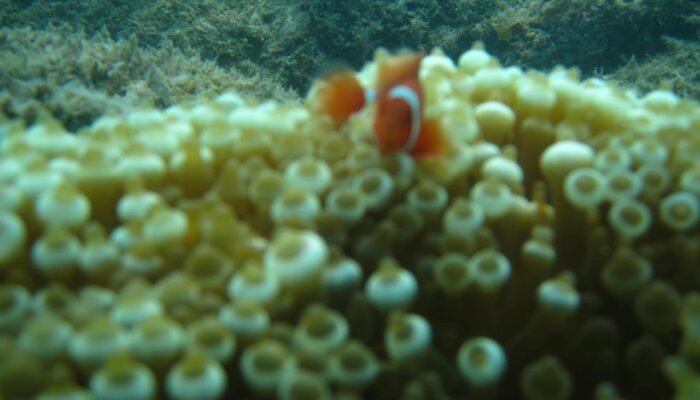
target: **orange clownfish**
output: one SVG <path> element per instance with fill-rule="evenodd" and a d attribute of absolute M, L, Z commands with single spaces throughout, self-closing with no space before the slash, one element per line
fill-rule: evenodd
<path fill-rule="evenodd" d="M 403 53 L 382 61 L 378 68 L 375 93 L 364 90 L 352 71 L 340 71 L 330 75 L 321 82 L 317 93 L 320 111 L 328 115 L 338 124 L 342 124 L 353 114 L 359 111 L 369 102 L 376 101 L 376 108 L 373 124 L 374 134 L 381 152 L 387 154 L 398 152 L 405 152 L 417 158 L 423 156 L 443 154 L 450 148 L 438 120 L 424 118 L 424 101 L 423 92 L 418 77 L 420 64 L 424 56 L 424 53 Z"/>

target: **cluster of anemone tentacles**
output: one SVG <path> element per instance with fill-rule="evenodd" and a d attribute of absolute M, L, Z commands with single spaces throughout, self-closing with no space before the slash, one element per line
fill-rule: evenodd
<path fill-rule="evenodd" d="M 305 104 L 249 104 L 232 93 L 206 103 L 104 117 L 74 136 L 49 120 L 27 128 L 6 120 L 0 152 L 0 394 L 3 398 L 80 399 L 212 399 L 223 398 L 341 399 L 546 399 L 698 398 L 700 391 L 700 106 L 660 90 L 642 97 L 599 80 L 579 81 L 576 71 L 557 69 L 548 74 L 504 67 L 477 46 L 454 62 L 436 51 L 423 60 L 419 77 L 425 92 L 425 115 L 439 119 L 454 144 L 454 153 L 415 160 L 405 154 L 381 155 L 373 142 L 372 105 L 339 128 L 318 112 L 313 90 Z M 381 52 L 357 75 L 365 86 L 372 87 L 377 64 L 390 55 Z"/>

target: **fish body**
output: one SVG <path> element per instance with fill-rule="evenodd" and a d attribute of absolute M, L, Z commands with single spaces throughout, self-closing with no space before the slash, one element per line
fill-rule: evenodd
<path fill-rule="evenodd" d="M 424 118 L 424 96 L 418 77 L 419 69 L 424 53 L 403 53 L 383 60 L 380 64 L 377 73 L 375 92 L 365 91 L 351 71 L 340 71 L 329 76 L 322 82 L 318 93 L 321 111 L 329 116 L 338 124 L 342 124 L 353 114 L 359 111 L 373 99 L 376 104 L 373 125 L 374 134 L 381 152 L 385 154 L 404 152 L 416 157 L 443 154 L 448 148 L 439 120 Z"/>

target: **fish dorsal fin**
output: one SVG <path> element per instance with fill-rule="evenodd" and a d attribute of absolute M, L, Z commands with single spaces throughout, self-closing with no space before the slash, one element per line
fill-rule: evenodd
<path fill-rule="evenodd" d="M 385 92 L 407 80 L 418 80 L 418 76 L 420 64 L 424 56 L 423 52 L 416 53 L 406 52 L 386 59 L 382 61 L 377 73 L 377 93 Z"/>
<path fill-rule="evenodd" d="M 392 88 L 388 93 L 388 97 L 392 99 L 398 99 L 404 101 L 409 106 L 411 113 L 411 128 L 409 136 L 401 151 L 410 153 L 417 143 L 421 128 L 421 100 L 415 90 L 405 85 L 399 85 Z"/>

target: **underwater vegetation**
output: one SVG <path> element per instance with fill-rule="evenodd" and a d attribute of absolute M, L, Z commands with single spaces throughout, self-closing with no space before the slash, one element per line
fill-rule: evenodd
<path fill-rule="evenodd" d="M 478 45 L 453 60 L 437 50 L 422 59 L 419 69 L 423 117 L 438 121 L 452 143 L 452 152 L 417 158 L 404 153 L 381 154 L 372 128 L 377 108 L 370 104 L 341 124 L 324 114 L 319 90 L 311 90 L 304 101 L 254 103 L 231 91 L 211 100 L 102 116 L 75 136 L 51 118 L 27 127 L 19 120 L 3 122 L 0 160 L 0 394 L 3 398 L 80 399 L 215 399 L 219 398 L 342 399 L 692 399 L 700 397 L 700 269 L 700 104 L 661 89 L 642 95 L 599 79 L 581 80 L 577 70 L 557 68 L 548 73 L 503 66 Z M 364 89 L 377 89 L 377 74 L 393 57 L 381 49 L 355 76 Z"/>

